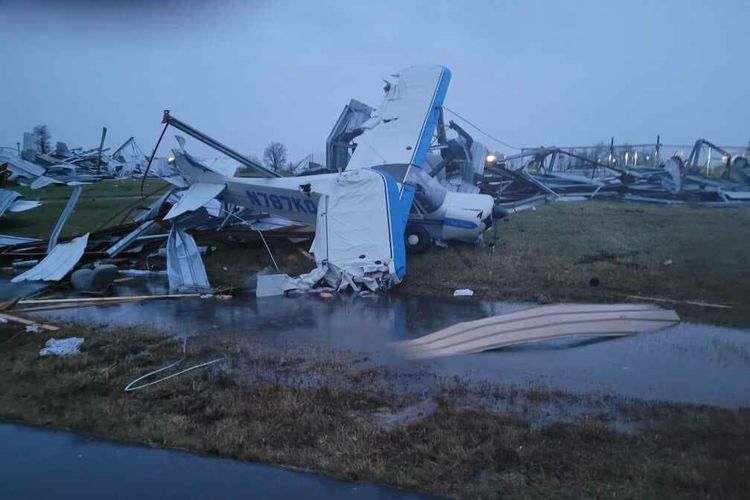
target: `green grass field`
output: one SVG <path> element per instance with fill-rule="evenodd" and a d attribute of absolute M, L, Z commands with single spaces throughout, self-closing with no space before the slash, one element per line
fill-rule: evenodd
<path fill-rule="evenodd" d="M 627 301 L 630 294 L 678 300 L 730 304 L 733 309 L 718 309 L 669 304 L 690 317 L 732 323 L 750 324 L 750 307 L 746 302 L 750 294 L 750 268 L 748 264 L 748 247 L 750 243 L 750 208 L 698 209 L 595 201 L 556 203 L 516 214 L 498 224 L 497 232 L 490 230 L 485 236 L 488 243 L 495 241 L 495 250 L 451 243 L 449 249 L 433 249 L 425 254 L 408 258 L 408 276 L 403 288 L 405 292 L 429 295 L 449 295 L 457 288 L 472 288 L 476 296 L 487 299 L 544 301 Z"/>
<path fill-rule="evenodd" d="M 63 229 L 62 237 L 78 235 L 95 229 L 111 217 L 132 204 L 144 206 L 156 197 L 147 198 L 140 204 L 140 180 L 108 180 L 84 186 L 80 199 L 73 213 Z M 8 186 L 4 188 L 16 191 L 23 195 L 25 200 L 40 200 L 43 206 L 21 213 L 6 213 L 0 221 L 0 233 L 45 239 L 49 236 L 59 216 L 73 191 L 73 187 L 58 185 L 51 185 L 35 191 L 21 186 Z M 166 189 L 168 185 L 159 179 L 146 179 L 143 191 L 145 195 L 161 188 Z"/>

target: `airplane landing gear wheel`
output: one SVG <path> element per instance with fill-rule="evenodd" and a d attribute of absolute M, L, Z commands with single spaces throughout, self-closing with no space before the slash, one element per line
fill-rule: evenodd
<path fill-rule="evenodd" d="M 431 243 L 431 238 L 428 232 L 424 227 L 416 225 L 410 225 L 406 227 L 405 236 L 405 240 L 406 248 L 409 253 L 423 253 L 428 249 Z"/>

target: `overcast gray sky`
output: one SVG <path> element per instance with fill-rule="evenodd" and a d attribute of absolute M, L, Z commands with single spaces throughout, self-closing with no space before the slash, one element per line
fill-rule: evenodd
<path fill-rule="evenodd" d="M 54 139 L 95 148 L 103 124 L 109 127 L 108 145 L 115 147 L 132 134 L 146 153 L 155 145 L 163 108 L 240 151 L 259 155 L 271 139 L 286 143 L 292 160 L 323 149 L 325 138 L 345 103 L 352 97 L 377 106 L 382 94 L 381 76 L 413 64 L 436 63 L 448 66 L 454 74 L 445 104 L 504 141 L 518 146 L 591 144 L 614 136 L 617 142 L 653 142 L 658 132 L 667 143 L 691 143 L 700 136 L 722 144 L 745 145 L 750 138 L 750 64 L 750 2 L 739 0 L 703 1 L 405 1 L 193 1 L 187 0 L 69 1 L 0 0 L 0 146 L 13 146 L 33 125 L 47 123 Z M 492 148 L 505 150 L 479 134 L 474 136 Z"/>

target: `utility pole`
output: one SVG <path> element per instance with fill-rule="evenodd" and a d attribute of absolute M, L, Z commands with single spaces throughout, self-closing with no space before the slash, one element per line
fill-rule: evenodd
<path fill-rule="evenodd" d="M 103 127 L 101 139 L 99 148 L 98 153 L 96 168 L 96 171 L 98 175 L 100 173 L 101 159 L 103 147 L 107 131 L 107 127 Z"/>
<path fill-rule="evenodd" d="M 657 134 L 656 147 L 655 146 L 654 165 L 657 168 L 659 164 L 660 150 L 661 145 L 660 140 L 660 134 Z"/>

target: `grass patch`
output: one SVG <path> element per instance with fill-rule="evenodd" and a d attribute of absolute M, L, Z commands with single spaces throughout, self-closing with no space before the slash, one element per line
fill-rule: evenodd
<path fill-rule="evenodd" d="M 83 186 L 81 196 L 70 218 L 63 229 L 62 237 L 71 237 L 95 230 L 100 225 L 122 210 L 140 200 L 140 180 L 134 179 L 125 180 L 107 180 Z M 43 206 L 21 213 L 6 213 L 0 221 L 0 232 L 7 234 L 44 239 L 48 238 L 68 200 L 74 188 L 62 185 L 51 185 L 35 191 L 23 186 L 7 187 L 24 195 L 24 199 L 41 201 Z M 167 184 L 163 180 L 148 178 L 144 186 L 144 195 L 162 187 L 166 188 Z M 157 197 L 155 196 L 142 201 L 139 205 L 145 207 Z"/>
<path fill-rule="evenodd" d="M 577 397 L 553 391 L 530 393 L 522 413 L 491 410 L 493 402 L 525 399 L 525 391 L 456 387 L 428 376 L 416 394 L 397 393 L 389 370 L 373 365 L 359 355 L 342 352 L 317 352 L 295 344 L 286 351 L 273 350 L 249 334 L 198 339 L 189 344 L 187 365 L 224 355 L 227 364 L 193 372 L 140 392 L 125 394 L 121 389 L 131 379 L 180 356 L 180 342 L 156 333 L 130 328 L 103 330 L 69 325 L 56 336 L 80 335 L 86 338 L 81 356 L 65 358 L 39 358 L 38 351 L 48 337 L 21 333 L 6 325 L 0 329 L 0 418 L 83 431 L 103 437 L 312 470 L 347 479 L 365 480 L 446 496 L 487 498 L 592 497 L 701 497 L 742 498 L 750 488 L 750 421 L 747 411 L 606 399 L 596 402 L 597 414 L 566 422 L 532 425 L 523 415 L 545 404 L 576 404 Z M 424 415 L 387 428 L 378 425 L 376 415 L 410 406 L 427 395 L 436 402 Z M 637 432 L 619 432 L 597 415 L 615 405 L 640 423 Z"/>
<path fill-rule="evenodd" d="M 456 288 L 470 288 L 482 299 L 546 301 L 629 301 L 626 295 L 639 295 L 672 299 L 733 304 L 733 309 L 712 309 L 683 305 L 673 305 L 684 317 L 725 323 L 750 324 L 750 309 L 745 302 L 750 293 L 750 269 L 746 265 L 747 243 L 750 239 L 750 208 L 712 210 L 683 207 L 659 207 L 611 202 L 568 202 L 552 204 L 516 214 L 499 223 L 495 250 L 455 244 L 444 250 L 434 248 L 425 254 L 408 256 L 408 276 L 402 289 L 406 292 L 427 295 L 451 295 Z M 488 244 L 493 241 L 493 230 L 484 235 Z"/>

